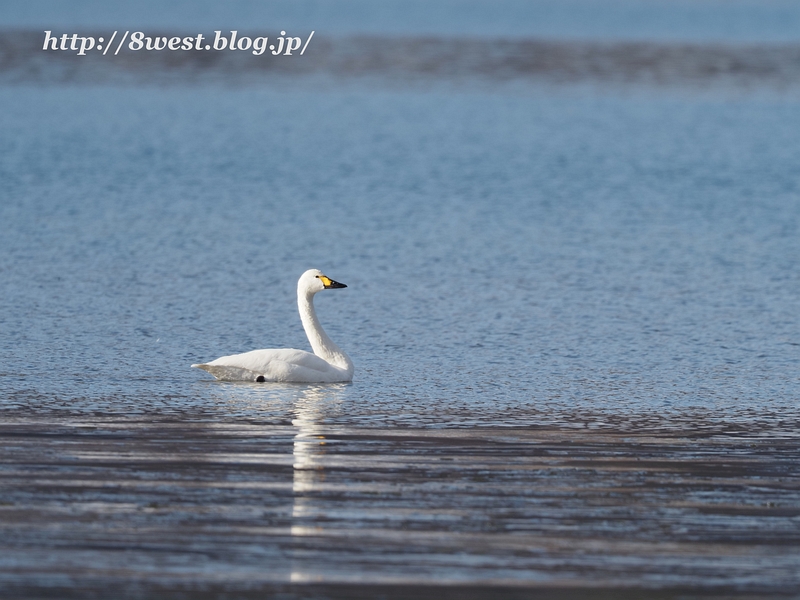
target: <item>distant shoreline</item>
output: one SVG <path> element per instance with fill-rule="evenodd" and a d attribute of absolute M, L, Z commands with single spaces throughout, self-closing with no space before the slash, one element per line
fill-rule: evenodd
<path fill-rule="evenodd" d="M 316 35 L 304 55 L 274 56 L 269 51 L 257 56 L 251 52 L 209 51 L 130 51 L 125 45 L 117 56 L 94 51 L 78 57 L 77 52 L 43 50 L 44 32 L 36 30 L 0 30 L 0 84 L 125 83 L 146 84 L 214 82 L 233 84 L 322 75 L 340 79 L 374 79 L 392 81 L 425 81 L 540 82 L 554 84 L 586 83 L 710 87 L 724 86 L 743 87 L 794 88 L 800 85 L 800 44 L 745 44 L 658 42 L 480 38 L 351 36 L 334 38 Z M 177 35 L 182 32 L 152 31 L 148 35 Z M 105 32 L 86 31 L 81 34 L 102 36 Z"/>

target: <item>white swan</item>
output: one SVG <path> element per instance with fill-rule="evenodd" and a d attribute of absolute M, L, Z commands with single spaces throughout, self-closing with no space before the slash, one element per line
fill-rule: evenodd
<path fill-rule="evenodd" d="M 315 268 L 305 272 L 299 279 L 297 288 L 298 306 L 302 323 L 314 353 L 293 349 L 268 349 L 256 350 L 237 355 L 225 356 L 205 364 L 194 364 L 190 366 L 205 370 L 221 381 L 235 381 L 319 383 L 348 382 L 352 380 L 354 365 L 348 356 L 326 335 L 319 322 L 313 306 L 313 296 L 324 289 L 344 288 L 348 286 L 332 280 Z"/>

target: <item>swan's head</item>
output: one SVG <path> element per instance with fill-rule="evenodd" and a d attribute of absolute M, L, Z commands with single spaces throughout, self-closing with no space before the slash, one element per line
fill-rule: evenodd
<path fill-rule="evenodd" d="M 325 275 L 320 271 L 316 269 L 310 269 L 301 276 L 298 283 L 298 292 L 314 294 L 323 290 L 328 289 L 346 288 L 346 285 L 335 281 Z"/>

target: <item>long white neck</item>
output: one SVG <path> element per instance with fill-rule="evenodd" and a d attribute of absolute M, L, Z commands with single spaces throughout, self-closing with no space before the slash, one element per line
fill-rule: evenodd
<path fill-rule="evenodd" d="M 352 375 L 354 366 L 349 357 L 330 339 L 321 326 L 316 314 L 313 303 L 313 293 L 298 288 L 298 307 L 302 323 L 308 339 L 315 354 L 329 363 L 347 371 Z"/>

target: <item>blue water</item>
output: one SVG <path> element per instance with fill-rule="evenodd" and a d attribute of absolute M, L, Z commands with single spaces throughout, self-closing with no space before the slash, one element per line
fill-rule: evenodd
<path fill-rule="evenodd" d="M 635 592 L 787 594 L 797 589 L 800 560 L 800 401 L 800 96 L 790 68 L 764 85 L 749 71 L 731 84 L 695 85 L 694 75 L 660 78 L 575 75 L 569 84 L 525 74 L 508 83 L 490 76 L 428 77 L 410 68 L 402 77 L 316 74 L 219 78 L 230 63 L 173 70 L 161 63 L 116 63 L 136 74 L 126 86 L 90 66 L 75 80 L 59 76 L 71 63 L 13 55 L 13 74 L 0 80 L 0 588 L 17 597 L 97 597 L 118 588 L 132 598 L 195 592 L 212 597 L 264 597 L 284 584 L 297 597 L 338 597 L 303 585 L 353 585 L 369 596 L 378 584 L 496 586 L 482 598 L 540 588 Z M 278 21 L 326 33 L 331 44 L 351 33 L 665 41 L 797 42 L 800 4 L 783 2 L 505 2 L 501 11 L 486 3 L 234 3 L 117 6 L 87 1 L 73 4 L 8 2 L 0 6 L 0 29 L 151 26 L 182 31 Z M 319 268 L 349 287 L 316 296 L 322 326 L 356 363 L 353 383 L 324 386 L 219 383 L 189 364 L 262 347 L 308 348 L 296 308 L 295 281 L 307 268 Z M 380 589 L 390 598 L 410 597 L 407 589 Z M 607 69 L 626 66 L 611 52 Z"/>
<path fill-rule="evenodd" d="M 0 26 L 12 28 L 108 28 L 112 29 L 153 28 L 181 31 L 227 29 L 274 31 L 281 28 L 316 31 L 323 35 L 362 33 L 397 35 L 445 35 L 489 37 L 539 37 L 563 39 L 603 39 L 682 40 L 735 42 L 797 42 L 800 38 L 800 5 L 793 0 L 364 0 L 284 0 L 265 2 L 246 0 L 175 2 L 166 3 L 150 0 L 135 2 L 112 2 L 100 0 L 77 0 L 67 3 L 56 0 L 6 0 L 0 7 Z"/>
<path fill-rule="evenodd" d="M 347 418 L 421 419 L 431 424 L 536 421 L 540 407 L 659 411 L 671 406 L 711 407 L 728 416 L 749 409 L 796 415 L 800 364 L 799 169 L 797 101 L 792 97 L 587 93 L 579 89 L 506 91 L 397 91 L 348 87 L 324 90 L 196 87 L 171 89 L 16 87 L 2 93 L 2 300 L 4 408 L 62 402 L 76 410 L 78 397 L 112 410 L 172 401 L 204 404 L 227 387 L 207 384 L 207 374 L 187 369 L 189 364 L 259 347 L 308 347 L 295 310 L 295 281 L 304 269 L 318 266 L 350 288 L 317 299 L 323 325 L 356 362 L 355 384 L 345 389 Z"/>

